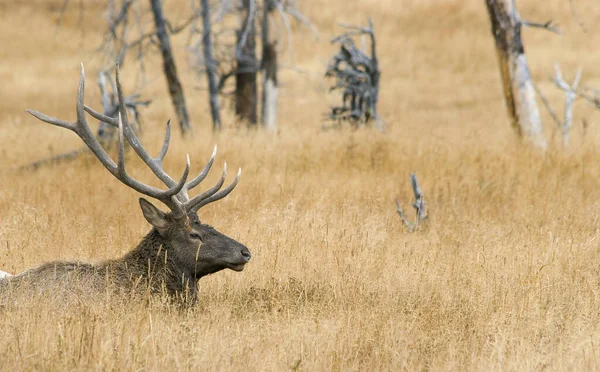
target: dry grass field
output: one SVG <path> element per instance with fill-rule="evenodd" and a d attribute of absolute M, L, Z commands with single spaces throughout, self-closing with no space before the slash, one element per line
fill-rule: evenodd
<path fill-rule="evenodd" d="M 529 151 L 516 140 L 506 116 L 494 47 L 483 0 L 312 0 L 299 2 L 321 32 L 319 43 L 296 29 L 296 69 L 283 71 L 279 133 L 247 132 L 227 113 L 224 133 L 213 135 L 210 126 L 203 77 L 199 82 L 187 65 L 184 34 L 174 40 L 196 135 L 190 140 L 175 138 L 166 166 L 173 174 L 181 171 L 188 152 L 195 172 L 208 158 L 214 143 L 219 144 L 219 160 L 244 170 L 240 185 L 228 198 L 202 210 L 200 218 L 247 245 L 255 256 L 242 273 L 221 272 L 201 280 L 199 305 L 184 311 L 157 300 L 124 302 L 109 298 L 65 304 L 43 295 L 0 309 L 0 370 L 426 370 L 592 370 L 600 366 L 600 114 L 578 100 L 571 144 L 565 149 L 547 113 L 542 112 L 550 147 L 546 154 Z M 21 165 L 80 146 L 80 140 L 70 132 L 37 121 L 24 112 L 26 107 L 73 120 L 80 61 L 88 71 L 86 102 L 97 108 L 101 104 L 95 78 L 99 62 L 94 50 L 103 35 L 102 1 L 87 1 L 82 23 L 75 1 L 58 28 L 56 10 L 63 0 L 0 2 L 0 269 L 15 272 L 55 259 L 101 260 L 120 256 L 132 248 L 149 229 L 138 207 L 138 194 L 122 186 L 91 157 L 34 171 L 18 171 Z M 375 22 L 383 73 L 380 111 L 389 129 L 382 134 L 366 129 L 322 132 L 322 115 L 333 101 L 321 77 L 333 48 L 328 41 L 338 30 L 335 22 L 365 22 L 368 14 Z M 562 37 L 540 30 L 523 30 L 534 78 L 561 114 L 564 96 L 548 81 L 556 60 L 570 79 L 581 64 L 584 83 L 600 88 L 600 12 L 594 0 L 574 1 L 587 32 L 578 27 L 567 0 L 519 0 L 522 18 L 540 21 L 555 19 L 566 32 Z M 164 123 L 174 116 L 155 54 L 147 62 L 154 81 L 143 93 L 154 100 L 145 115 L 147 129 L 143 141 L 152 152 L 159 149 Z M 412 199 L 408 175 L 417 171 L 431 213 L 426 227 L 412 234 L 404 229 L 395 211 L 395 197 L 408 209 Z M 132 155 L 127 166 L 133 175 L 151 182 L 152 175 Z M 184 19 L 187 0 L 167 6 L 172 19 Z M 126 86 L 133 86 L 133 75 L 123 70 Z M 590 123 L 585 136 L 581 124 L 583 117 Z"/>

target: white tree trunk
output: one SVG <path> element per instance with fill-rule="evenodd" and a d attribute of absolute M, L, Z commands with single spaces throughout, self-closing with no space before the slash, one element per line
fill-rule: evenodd
<path fill-rule="evenodd" d="M 546 148 L 546 141 L 544 135 L 538 107 L 536 101 L 536 95 L 531 78 L 527 61 L 525 54 L 519 54 L 513 58 L 509 58 L 511 82 L 511 87 L 513 98 L 516 97 L 515 101 L 516 109 L 516 118 L 523 137 L 529 139 L 542 148 Z"/>
<path fill-rule="evenodd" d="M 493 34 L 495 38 L 497 52 L 507 108 L 513 125 L 519 135 L 539 148 L 546 149 L 546 140 L 544 136 L 538 107 L 536 101 L 536 96 L 521 38 L 521 23 L 518 17 L 513 0 L 485 0 L 490 18 Z"/>
<path fill-rule="evenodd" d="M 278 88 L 276 83 L 273 79 L 266 75 L 263 87 L 263 93 L 262 122 L 264 129 L 271 131 L 277 131 L 277 112 L 278 92 Z"/>

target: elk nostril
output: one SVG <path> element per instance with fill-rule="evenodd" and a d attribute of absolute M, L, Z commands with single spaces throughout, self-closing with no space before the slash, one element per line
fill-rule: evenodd
<path fill-rule="evenodd" d="M 242 250 L 241 253 L 244 258 L 248 261 L 251 259 L 251 255 L 249 251 L 247 250 Z"/>

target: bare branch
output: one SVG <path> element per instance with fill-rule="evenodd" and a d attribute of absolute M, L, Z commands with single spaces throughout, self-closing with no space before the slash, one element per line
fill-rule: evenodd
<path fill-rule="evenodd" d="M 241 36 L 240 41 L 238 44 L 236 53 L 239 55 L 243 55 L 242 49 L 246 44 L 248 36 L 254 22 L 255 14 L 255 0 L 248 0 L 249 2 L 248 16 L 246 24 L 243 32 Z"/>
<path fill-rule="evenodd" d="M 166 24 L 168 28 L 170 34 L 177 34 L 182 31 L 186 29 L 189 26 L 200 16 L 198 12 L 194 12 L 194 13 L 179 25 L 175 27 L 171 26 L 170 22 L 166 22 Z"/>
<path fill-rule="evenodd" d="M 319 34 L 315 26 L 301 13 L 296 9 L 291 7 L 286 7 L 285 9 L 286 13 L 290 15 L 296 19 L 310 30 L 313 35 L 313 36 L 318 42 L 319 38 Z"/>
<path fill-rule="evenodd" d="M 368 34 L 373 32 L 372 28 L 370 27 L 363 27 L 349 24 L 343 23 L 339 23 L 337 24 L 339 27 L 346 28 L 352 30 L 354 30 L 360 33 Z"/>
<path fill-rule="evenodd" d="M 132 4 L 134 0 L 127 0 L 123 2 L 121 9 L 117 15 L 109 24 L 109 30 L 115 39 L 117 38 L 116 30 L 119 25 L 123 22 L 126 22 L 127 15 L 130 7 Z"/>
<path fill-rule="evenodd" d="M 400 205 L 399 201 L 397 200 L 395 200 L 397 211 L 401 219 L 401 220 L 406 227 L 408 227 L 411 232 L 414 230 L 414 226 L 407 218 L 403 210 Z"/>
<path fill-rule="evenodd" d="M 540 98 L 544 106 L 555 123 L 559 129 L 562 127 L 562 123 L 558 117 L 556 113 L 551 106 L 551 105 L 547 98 L 539 88 L 536 84 L 532 84 L 534 89 L 536 93 Z"/>
<path fill-rule="evenodd" d="M 568 144 L 570 135 L 570 129 L 572 125 L 572 105 L 577 95 L 577 91 L 583 69 L 579 68 L 573 83 L 570 85 L 564 80 L 558 63 L 555 63 L 554 67 L 556 75 L 553 80 L 558 88 L 566 92 L 564 117 L 564 121 L 561 127 L 565 147 Z"/>
<path fill-rule="evenodd" d="M 293 33 L 285 10 L 282 5 L 280 1 L 273 1 L 274 5 L 281 17 L 287 34 L 289 53 L 290 51 L 290 57 L 292 61 L 294 61 L 293 38 Z"/>
<path fill-rule="evenodd" d="M 230 0 L 221 0 L 220 2 L 221 6 L 219 9 L 217 13 L 216 20 L 217 22 L 221 22 L 225 15 L 231 12 L 233 8 L 232 1 Z"/>
<path fill-rule="evenodd" d="M 539 23 L 520 20 L 521 25 L 526 27 L 533 28 L 541 28 L 559 35 L 563 34 L 562 33 L 562 32 L 558 26 L 552 23 L 554 21 L 550 20 L 544 23 Z"/>

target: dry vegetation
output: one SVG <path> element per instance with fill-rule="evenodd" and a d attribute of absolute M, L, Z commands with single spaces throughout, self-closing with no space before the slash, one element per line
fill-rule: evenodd
<path fill-rule="evenodd" d="M 600 360 L 600 204 L 600 115 L 579 102 L 575 118 L 587 117 L 591 125 L 585 138 L 578 123 L 569 149 L 556 142 L 546 156 L 525 151 L 514 139 L 504 108 L 493 45 L 483 1 L 311 0 L 302 9 L 319 27 L 323 40 L 317 45 L 296 33 L 296 62 L 309 76 L 284 72 L 280 132 L 274 136 L 231 129 L 218 136 L 211 135 L 205 91 L 194 90 L 194 78 L 182 53 L 179 59 L 196 134 L 192 141 L 175 140 L 167 169 L 180 172 L 187 152 L 197 166 L 209 157 L 213 142 L 220 145 L 219 159 L 244 169 L 241 184 L 230 197 L 202 211 L 201 218 L 246 244 L 255 256 L 243 273 L 223 272 L 200 281 L 200 305 L 186 312 L 155 301 L 127 303 L 107 298 L 67 305 L 43 296 L 0 309 L 0 365 L 3 370 L 158 370 L 188 369 L 217 370 L 349 370 L 481 369 L 485 370 L 596 369 Z M 34 171 L 19 172 L 18 166 L 80 145 L 75 134 L 38 122 L 23 112 L 31 107 L 60 117 L 73 118 L 79 62 L 85 62 L 88 72 L 87 102 L 99 107 L 93 48 L 99 40 L 103 19 L 95 19 L 102 2 L 90 2 L 84 13 L 85 34 L 80 31 L 78 9 L 74 5 L 57 29 L 55 10 L 63 0 L 0 3 L 0 79 L 3 93 L 0 102 L 0 269 L 16 272 L 52 259 L 98 260 L 122 255 L 150 229 L 139 211 L 136 193 L 121 186 L 92 158 Z M 321 116 L 331 100 L 320 77 L 333 48 L 326 41 L 336 30 L 335 21 L 362 22 L 367 13 L 373 17 L 378 35 L 383 73 L 380 111 L 390 129 L 383 135 L 366 130 L 320 132 Z M 584 69 L 583 81 L 600 87 L 599 69 L 600 13 L 594 1 L 576 1 L 589 33 L 579 30 L 565 0 L 540 2 L 520 0 L 523 18 L 559 21 L 568 35 L 561 38 L 538 30 L 523 31 L 534 75 L 556 106 L 562 103 L 562 94 L 546 82 L 557 59 L 569 77 L 580 63 Z M 395 213 L 394 197 L 407 204 L 411 197 L 408 174 L 416 169 L 432 213 L 427 228 L 410 235 Z M 158 149 L 164 122 L 173 115 L 161 75 L 145 92 L 155 100 L 146 114 L 148 147 Z M 132 174 L 151 179 L 140 163 L 130 159 Z M 183 14 L 187 1 L 172 6 L 172 15 Z M 553 125 L 545 115 L 546 131 L 552 137 Z M 232 117 L 224 125 L 235 128 Z"/>

